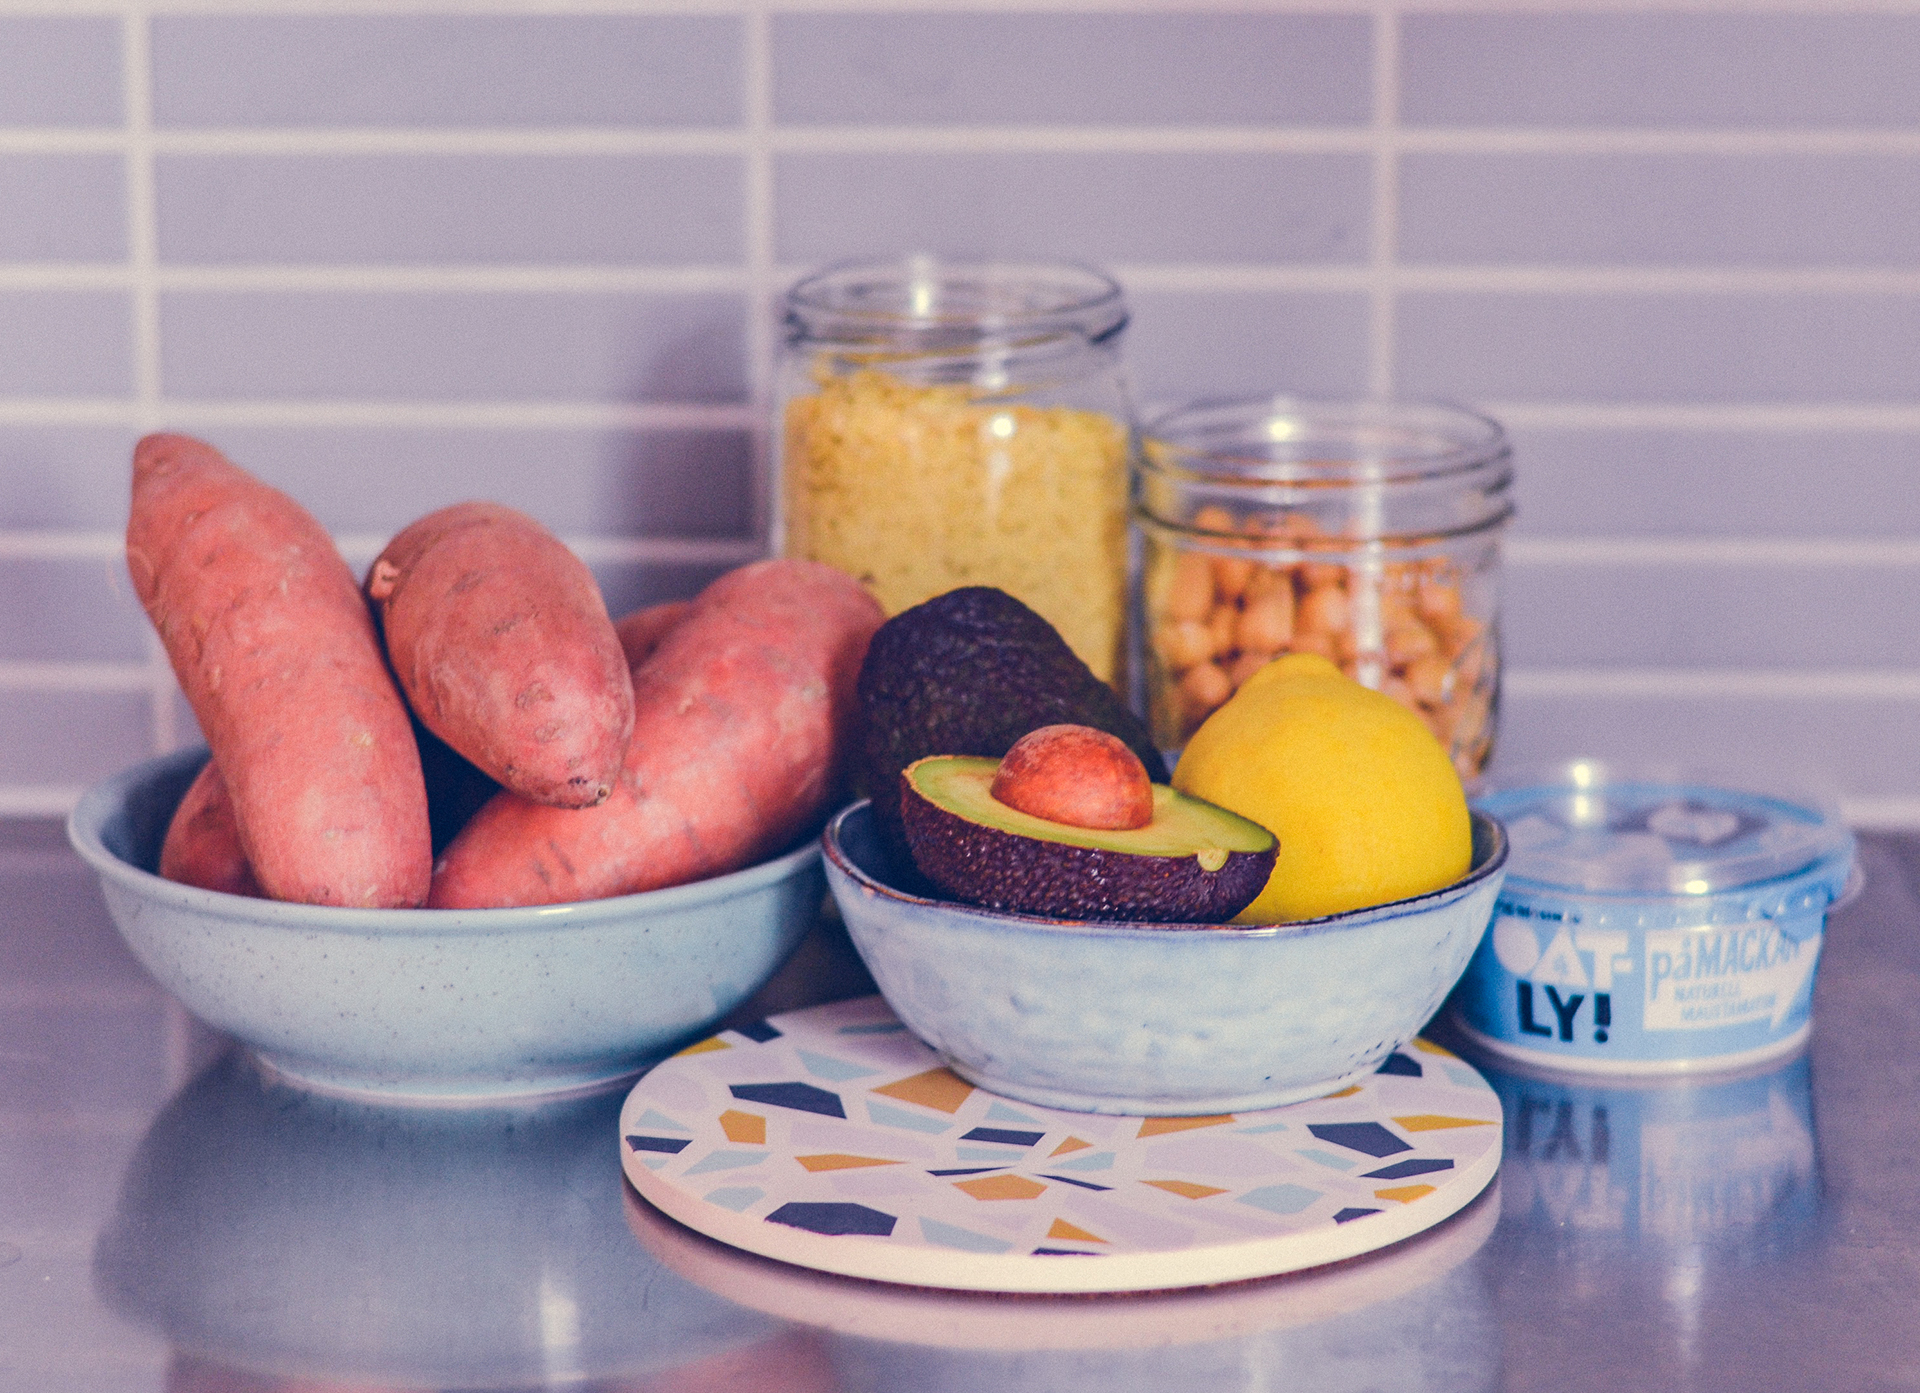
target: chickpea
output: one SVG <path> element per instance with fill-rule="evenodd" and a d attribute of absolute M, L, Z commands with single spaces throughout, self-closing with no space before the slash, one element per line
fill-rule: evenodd
<path fill-rule="evenodd" d="M 1189 710 L 1203 716 L 1222 705 L 1234 691 L 1234 684 L 1225 671 L 1211 661 L 1193 667 L 1185 673 L 1180 682 L 1180 691 L 1187 701 Z"/>
<path fill-rule="evenodd" d="M 1214 599 L 1214 576 L 1207 557 L 1186 551 L 1177 558 L 1167 589 L 1164 610 L 1166 618 L 1173 621 L 1204 621 L 1211 611 Z"/>
<path fill-rule="evenodd" d="M 1214 637 L 1206 626 L 1193 620 L 1182 620 L 1159 629 L 1159 651 L 1164 661 L 1175 671 L 1181 671 L 1210 659 L 1214 651 Z"/>
<path fill-rule="evenodd" d="M 1290 589 L 1270 588 L 1266 593 L 1249 599 L 1239 615 L 1235 631 L 1235 645 L 1244 652 L 1271 654 L 1287 645 L 1294 633 L 1294 607 Z"/>

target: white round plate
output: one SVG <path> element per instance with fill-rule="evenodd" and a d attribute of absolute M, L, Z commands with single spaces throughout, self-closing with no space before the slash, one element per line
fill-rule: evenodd
<path fill-rule="evenodd" d="M 1470 1202 L 1497 1172 L 1502 1147 L 1499 1098 L 1469 1064 L 1421 1039 L 1394 1053 L 1379 1072 L 1330 1096 L 1266 1111 L 1212 1117 L 1132 1118 L 1069 1112 L 1007 1101 L 959 1080 L 873 996 L 794 1012 L 708 1038 L 655 1067 L 630 1092 L 619 1119 L 622 1166 L 637 1191 L 660 1210 L 698 1232 L 743 1250 L 826 1272 L 918 1285 L 983 1291 L 1086 1292 L 1165 1289 L 1248 1279 L 1314 1267 L 1385 1247 L 1435 1225 Z"/>

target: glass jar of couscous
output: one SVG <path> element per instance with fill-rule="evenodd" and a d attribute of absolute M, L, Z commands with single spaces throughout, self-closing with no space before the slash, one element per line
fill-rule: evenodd
<path fill-rule="evenodd" d="M 1134 520 L 1144 544 L 1138 594 L 1144 697 L 1157 743 L 1174 750 L 1253 673 L 1283 652 L 1318 651 L 1364 685 L 1386 692 L 1423 717 L 1467 779 L 1479 774 L 1491 754 L 1499 700 L 1498 579 L 1501 536 L 1513 513 L 1511 453 L 1501 427 L 1489 419 L 1445 405 L 1263 399 L 1198 404 L 1158 417 L 1142 426 Z"/>
<path fill-rule="evenodd" d="M 1065 264 L 961 263 L 912 257 L 832 268 L 801 281 L 787 294 L 778 422 L 781 515 L 776 535 L 786 554 L 830 563 L 861 580 L 890 615 L 959 586 L 988 585 L 1005 590 L 1047 619 L 1100 678 L 1118 685 L 1123 675 L 1127 598 L 1129 408 L 1118 349 L 1128 316 L 1120 286 L 1096 270 Z"/>

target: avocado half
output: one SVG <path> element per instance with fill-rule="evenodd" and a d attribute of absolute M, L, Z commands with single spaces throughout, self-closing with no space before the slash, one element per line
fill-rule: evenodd
<path fill-rule="evenodd" d="M 900 808 L 911 857 L 921 873 L 953 897 L 997 909 L 1055 917 L 1171 923 L 1218 923 L 1232 918 L 1256 898 L 1271 874 L 1279 845 L 1271 832 L 1243 817 L 1160 784 L 1153 785 L 1153 818 L 1143 827 L 1125 830 L 1082 828 L 1025 814 L 995 799 L 990 791 L 999 761 L 992 758 L 948 755 L 919 759 L 900 774 Z"/>

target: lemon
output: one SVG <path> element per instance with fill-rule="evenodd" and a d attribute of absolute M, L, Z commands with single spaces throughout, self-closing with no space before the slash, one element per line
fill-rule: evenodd
<path fill-rule="evenodd" d="M 1321 656 L 1303 653 L 1283 656 L 1261 670 L 1197 730 L 1181 756 L 1172 781 L 1177 789 L 1227 808 L 1266 827 L 1280 839 L 1278 858 L 1266 888 L 1234 922 L 1257 923 L 1306 919 L 1393 901 L 1444 887 L 1466 874 L 1471 858 L 1470 818 L 1462 785 L 1448 754 L 1418 717 L 1390 697 L 1361 686 Z"/>

